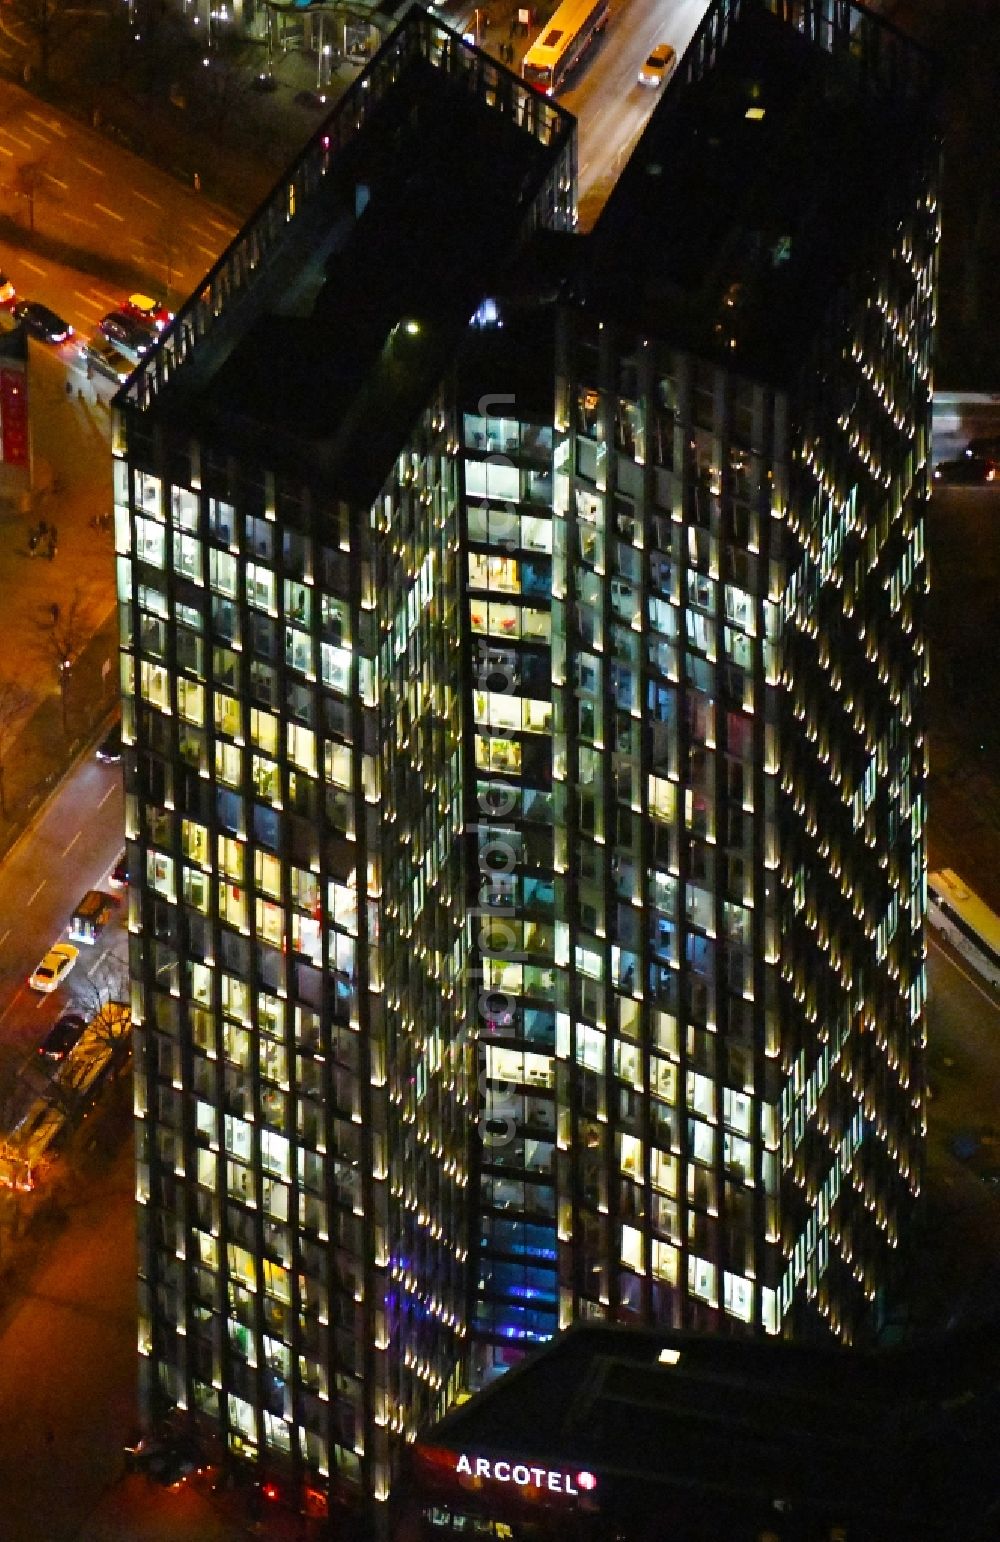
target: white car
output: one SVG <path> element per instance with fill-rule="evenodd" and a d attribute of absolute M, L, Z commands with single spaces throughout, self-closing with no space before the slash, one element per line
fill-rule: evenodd
<path fill-rule="evenodd" d="M 43 993 L 51 993 L 58 987 L 74 966 L 79 956 L 79 949 L 67 942 L 58 942 L 51 947 L 32 973 L 28 982 L 31 989 Z"/>
<path fill-rule="evenodd" d="M 658 88 L 672 74 L 677 62 L 677 56 L 674 47 L 666 42 L 655 47 L 650 53 L 638 72 L 638 84 Z"/>

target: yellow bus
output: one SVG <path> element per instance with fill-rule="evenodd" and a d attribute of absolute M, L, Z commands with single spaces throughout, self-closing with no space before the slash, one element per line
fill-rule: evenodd
<path fill-rule="evenodd" d="M 1000 919 L 950 868 L 928 874 L 928 921 L 995 987 L 1000 986 Z"/>
<path fill-rule="evenodd" d="M 526 53 L 522 63 L 522 78 L 529 84 L 551 96 L 560 89 L 566 77 L 582 57 L 594 39 L 606 27 L 609 17 L 609 0 L 564 0 Z"/>

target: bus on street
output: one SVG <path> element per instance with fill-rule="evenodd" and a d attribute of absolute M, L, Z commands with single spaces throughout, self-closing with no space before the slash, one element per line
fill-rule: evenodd
<path fill-rule="evenodd" d="M 1000 987 L 1000 918 L 950 868 L 929 873 L 927 919 L 993 987 Z"/>
<path fill-rule="evenodd" d="M 564 0 L 526 53 L 522 63 L 522 77 L 528 84 L 550 96 L 556 93 L 599 33 L 603 31 L 609 19 L 609 0 Z"/>

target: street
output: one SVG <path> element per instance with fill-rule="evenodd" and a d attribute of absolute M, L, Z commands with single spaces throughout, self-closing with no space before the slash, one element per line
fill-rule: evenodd
<path fill-rule="evenodd" d="M 578 180 L 581 229 L 591 228 L 664 88 L 652 89 L 638 85 L 638 70 L 652 48 L 662 42 L 672 43 L 680 59 L 708 8 L 708 0 L 619 0 L 611 6 L 611 19 L 605 33 L 573 79 L 573 84 L 559 95 L 558 102 L 579 118 Z"/>
<path fill-rule="evenodd" d="M 0 264 L 16 286 L 19 297 L 42 300 L 72 323 L 82 339 L 91 335 L 101 317 L 136 290 L 187 296 L 203 277 L 236 230 L 230 215 L 161 171 L 9 82 L 0 82 L 0 179 L 6 216 L 0 246 Z M 33 201 L 11 190 L 29 166 Z"/>
<path fill-rule="evenodd" d="M 55 1019 L 78 1003 L 94 1012 L 94 992 L 107 978 L 111 957 L 124 958 L 127 891 L 119 891 L 120 912 L 93 946 L 80 945 L 80 958 L 62 986 L 46 997 L 29 989 L 26 979 L 51 943 L 62 936 L 78 901 L 89 888 L 108 890 L 108 874 L 123 846 L 123 800 L 120 765 L 103 765 L 88 753 L 63 784 L 35 824 L 0 868 L 0 1041 L 6 1059 L 13 1047 L 25 1056 L 37 1046 Z"/>

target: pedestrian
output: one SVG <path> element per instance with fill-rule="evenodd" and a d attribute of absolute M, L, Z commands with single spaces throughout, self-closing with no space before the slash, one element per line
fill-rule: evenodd
<path fill-rule="evenodd" d="M 65 389 L 68 396 L 72 396 L 73 387 L 71 379 L 67 379 L 65 383 Z"/>
<path fill-rule="evenodd" d="M 196 192 L 201 192 L 201 183 L 200 174 L 196 171 L 193 175 L 193 185 Z"/>
<path fill-rule="evenodd" d="M 37 532 L 33 529 L 29 535 L 28 547 L 30 556 L 34 557 L 38 543 L 38 537 Z"/>
<path fill-rule="evenodd" d="M 54 532 L 49 534 L 48 542 L 47 555 L 50 561 L 55 559 L 57 551 L 57 539 Z"/>

